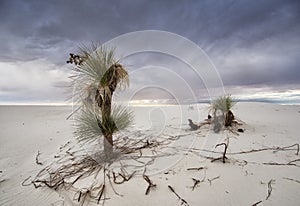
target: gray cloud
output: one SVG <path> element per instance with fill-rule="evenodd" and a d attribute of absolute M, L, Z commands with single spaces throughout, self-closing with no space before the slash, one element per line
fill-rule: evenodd
<path fill-rule="evenodd" d="M 27 0 L 2 0 L 0 4 L 0 62 L 2 62 L 1 73 L 6 69 L 4 63 L 20 66 L 12 75 L 17 77 L 22 74 L 22 67 L 15 62 L 39 62 L 44 59 L 45 69 L 36 69 L 34 74 L 38 74 L 42 78 L 41 72 L 47 76 L 52 64 L 56 64 L 61 76 L 59 80 L 45 77 L 42 81 L 48 81 L 47 89 L 51 91 L 57 91 L 54 86 L 61 83 L 68 73 L 64 64 L 69 52 L 74 51 L 78 45 L 96 41 L 102 43 L 124 33 L 140 30 L 149 29 L 163 30 L 173 32 L 190 39 L 199 45 L 211 58 L 220 73 L 225 85 L 229 87 L 235 87 L 244 86 L 248 87 L 267 86 L 275 89 L 286 88 L 290 85 L 300 89 L 298 82 L 300 78 L 299 62 L 300 50 L 299 42 L 300 30 L 300 5 L 298 1 L 230 1 L 184 1 L 179 3 L 175 1 L 99 1 L 95 0 L 85 1 L 60 0 L 49 1 Z M 155 57 L 144 56 L 142 64 L 151 64 L 155 61 L 159 62 L 158 65 L 173 65 L 169 67 L 182 76 L 185 80 L 190 82 L 192 88 L 197 91 L 203 89 L 203 85 L 199 79 L 195 79 L 193 74 L 186 71 L 185 67 L 164 57 Z M 13 99 L 17 94 L 7 92 L 14 89 L 18 94 L 18 83 L 11 81 L 3 80 L 0 87 L 2 99 Z M 45 91 L 35 91 L 36 95 L 31 98 L 39 101 L 47 98 L 42 95 Z M 34 87 L 42 83 L 37 79 L 31 84 L 27 84 L 28 91 L 34 91 Z M 133 66 L 141 63 L 136 60 Z M 55 99 L 62 99 L 62 94 Z"/>

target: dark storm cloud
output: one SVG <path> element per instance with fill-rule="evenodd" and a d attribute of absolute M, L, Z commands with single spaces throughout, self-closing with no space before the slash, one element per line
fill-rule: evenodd
<path fill-rule="evenodd" d="M 65 68 L 60 66 L 64 64 L 68 53 L 75 50 L 78 45 L 94 41 L 102 43 L 124 33 L 140 30 L 151 29 L 168 31 L 176 33 L 190 39 L 199 45 L 211 58 L 220 73 L 225 85 L 232 86 L 255 85 L 263 84 L 276 87 L 282 85 L 291 84 L 295 85 L 300 78 L 299 60 L 300 52 L 299 40 L 300 32 L 300 4 L 296 1 L 213 1 L 145 1 L 141 0 L 131 1 L 103 1 L 91 0 L 87 1 L 59 0 L 48 1 L 30 0 L 26 1 L 16 0 L 1 0 L 0 5 L 0 62 L 14 63 L 18 61 L 34 61 L 42 59 L 51 64 L 59 65 L 60 70 L 66 73 Z M 51 85 L 58 85 L 54 79 Z M 191 79 L 192 84 L 199 84 Z M 14 81 L 11 86 L 18 84 Z M 11 85 L 5 85 L 6 89 Z"/>

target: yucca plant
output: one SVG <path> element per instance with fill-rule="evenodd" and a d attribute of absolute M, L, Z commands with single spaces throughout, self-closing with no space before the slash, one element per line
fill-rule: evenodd
<path fill-rule="evenodd" d="M 234 116 L 232 111 L 231 110 L 233 106 L 234 106 L 236 102 L 234 100 L 231 96 L 232 95 L 226 95 L 224 96 L 218 97 L 218 98 L 213 101 L 212 100 L 211 108 L 214 118 L 216 118 L 218 110 L 219 111 L 220 111 L 222 115 L 222 119 L 224 120 L 224 126 L 226 127 L 231 126 L 234 119 Z"/>
<path fill-rule="evenodd" d="M 67 62 L 76 65 L 73 67 L 74 75 L 71 76 L 73 89 L 73 97 L 81 110 L 76 119 L 77 124 L 76 125 L 75 136 L 81 141 L 92 141 L 103 136 L 104 149 L 104 153 L 107 159 L 110 159 L 113 152 L 113 134 L 118 131 L 124 129 L 132 123 L 133 117 L 131 112 L 126 107 L 122 106 L 112 105 L 112 99 L 117 87 L 124 88 L 129 85 L 128 73 L 122 65 L 115 60 L 114 53 L 114 49 L 109 49 L 93 45 L 89 48 L 81 48 L 79 54 L 76 55 L 72 54 Z"/>

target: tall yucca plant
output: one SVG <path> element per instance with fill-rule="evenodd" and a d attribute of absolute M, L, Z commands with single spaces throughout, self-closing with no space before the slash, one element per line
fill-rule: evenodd
<path fill-rule="evenodd" d="M 131 124 L 133 118 L 132 113 L 122 106 L 112 106 L 112 101 L 113 95 L 117 87 L 125 88 L 129 83 L 128 73 L 122 65 L 117 62 L 114 56 L 114 50 L 102 47 L 98 48 L 95 44 L 91 48 L 81 48 L 79 55 L 70 54 L 70 59 L 66 62 L 76 65 L 73 69 L 74 73 L 71 77 L 74 90 L 74 97 L 82 110 L 76 120 L 77 121 L 75 134 L 79 140 L 93 140 L 100 136 L 104 136 L 104 151 L 106 158 L 110 159 L 113 152 L 113 133 L 118 131 L 124 129 Z"/>

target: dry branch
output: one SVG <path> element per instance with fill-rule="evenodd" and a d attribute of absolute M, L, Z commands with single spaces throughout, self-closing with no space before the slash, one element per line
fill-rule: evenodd
<path fill-rule="evenodd" d="M 146 190 L 145 195 L 148 195 L 149 194 L 150 190 L 153 186 L 154 189 L 156 186 L 157 185 L 153 183 L 148 176 L 144 174 L 143 177 L 148 184 L 148 186 Z"/>
<path fill-rule="evenodd" d="M 268 182 L 268 193 L 266 199 L 267 201 L 268 199 L 271 195 L 273 187 L 272 189 L 272 183 L 276 181 L 272 179 Z"/>
<path fill-rule="evenodd" d="M 296 146 L 297 148 L 296 156 L 297 155 L 299 154 L 299 144 L 297 143 L 289 146 L 281 147 L 283 148 L 278 147 L 277 150 L 277 151 L 281 150 L 285 150 L 292 147 Z"/>
<path fill-rule="evenodd" d="M 2 183 L 6 181 L 8 179 L 2 179 L 1 181 L 0 179 L 0 183 Z"/>
<path fill-rule="evenodd" d="M 187 168 L 188 171 L 195 170 L 200 171 L 198 170 L 208 169 L 205 167 L 200 167 L 196 168 Z"/>
<path fill-rule="evenodd" d="M 31 185 L 32 182 L 28 183 L 26 183 L 31 177 L 30 175 L 29 177 L 25 179 L 22 183 L 22 186 L 27 186 Z"/>
<path fill-rule="evenodd" d="M 198 125 L 194 124 L 192 120 L 190 119 L 188 119 L 189 123 L 189 127 L 190 126 L 192 131 L 195 130 L 196 130 L 200 128 Z"/>
<path fill-rule="evenodd" d="M 261 163 L 265 165 L 282 166 L 293 166 L 300 167 L 300 166 L 294 163 L 294 162 L 299 161 L 300 161 L 300 159 L 296 159 L 298 160 L 294 160 L 287 163 L 281 163 L 275 162 L 271 162 Z"/>
<path fill-rule="evenodd" d="M 194 185 L 192 187 L 193 192 L 194 191 L 195 187 L 202 181 L 194 178 L 191 179 L 194 181 Z"/>
<path fill-rule="evenodd" d="M 105 180 L 108 178 L 110 185 L 115 194 L 122 196 L 115 191 L 113 187 L 114 184 L 121 184 L 131 179 L 135 174 L 135 172 L 128 174 L 126 170 L 130 168 L 130 171 L 139 171 L 154 162 L 155 158 L 172 155 L 170 152 L 165 153 L 161 148 L 168 147 L 172 142 L 191 133 L 171 136 L 173 135 L 164 134 L 156 138 L 152 137 L 139 131 L 135 131 L 127 135 L 141 138 L 138 140 L 122 136 L 116 136 L 114 147 L 115 151 L 122 154 L 117 156 L 108 164 L 102 157 L 103 153 L 97 153 L 92 157 L 86 154 L 84 150 L 75 145 L 70 141 L 65 144 L 60 146 L 59 153 L 55 155 L 54 162 L 49 165 L 44 167 L 31 181 L 30 177 L 23 181 L 23 186 L 27 186 L 33 184 L 35 188 L 44 187 L 59 191 L 64 190 L 71 192 L 78 205 L 85 205 L 91 202 L 104 204 L 106 199 L 105 194 L 109 185 L 105 184 Z M 78 186 L 86 183 L 87 178 L 93 176 L 96 180 L 99 173 L 103 174 L 104 178 L 99 183 L 100 185 L 94 185 L 88 188 L 80 187 Z M 148 181 L 150 182 L 145 194 L 149 194 L 151 189 L 155 187 L 153 181 Z M 120 171 L 116 172 L 112 171 L 120 165 Z M 39 151 L 36 159 L 39 163 Z M 179 151 L 175 147 L 174 149 L 174 153 Z M 123 166 L 123 161 L 127 161 Z M 132 164 L 132 162 L 136 162 L 138 164 Z M 147 181 L 146 175 L 144 178 Z"/>
<path fill-rule="evenodd" d="M 247 150 L 249 151 L 233 152 L 227 154 L 234 155 L 250 153 L 253 153 L 258 152 L 267 151 L 269 150 L 274 152 L 283 151 L 296 150 L 296 155 L 300 154 L 299 153 L 299 144 L 298 143 L 291 145 L 282 147 L 276 146 L 277 147 L 272 147 L 257 149 Z M 297 148 L 296 149 L 292 149 L 290 148 L 294 147 L 297 146 Z"/>
<path fill-rule="evenodd" d="M 288 180 L 293 181 L 300 184 L 300 181 L 298 180 L 297 180 L 290 178 L 284 178 L 286 177 L 282 178 Z"/>
<path fill-rule="evenodd" d="M 40 162 L 39 161 L 39 155 L 42 154 L 38 151 L 37 155 L 36 156 L 36 164 L 40 165 L 44 165 Z"/>
<path fill-rule="evenodd" d="M 300 159 L 295 159 L 297 160 L 293 160 L 287 163 L 289 164 L 299 161 L 300 161 Z"/>
<path fill-rule="evenodd" d="M 210 184 L 211 187 L 212 180 L 213 181 L 220 178 L 220 176 L 218 176 L 211 179 L 208 179 L 208 180 Z"/>
<path fill-rule="evenodd" d="M 229 152 L 226 154 L 231 155 L 236 155 L 252 153 L 267 151 L 271 151 L 275 152 L 282 151 L 291 151 L 296 150 L 296 155 L 300 154 L 299 153 L 298 144 L 293 144 L 293 145 L 281 147 L 277 146 L 264 148 L 257 149 L 253 149 L 245 151 L 235 152 Z M 213 151 L 211 150 L 205 149 L 189 148 L 190 151 L 199 151 L 212 153 L 219 154 L 223 154 L 220 152 Z M 297 148 L 292 148 L 290 147 L 295 147 L 293 146 L 297 146 Z M 188 149 L 187 147 L 186 149 Z"/>
<path fill-rule="evenodd" d="M 105 188 L 105 184 L 103 184 L 100 190 L 98 200 L 97 198 L 97 203 L 98 205 L 101 199 L 103 194 L 104 194 Z"/>
<path fill-rule="evenodd" d="M 111 178 L 109 174 L 107 174 L 108 179 L 112 189 L 116 195 L 123 197 L 123 195 L 119 194 L 115 189 L 112 183 Z"/>
<path fill-rule="evenodd" d="M 63 145 L 59 147 L 60 151 L 65 148 L 69 143 L 70 145 L 70 141 L 69 141 Z"/>
<path fill-rule="evenodd" d="M 224 145 L 224 149 L 223 156 L 219 158 L 212 159 L 211 162 L 217 161 L 218 160 L 222 160 L 223 164 L 224 163 L 227 161 L 225 160 L 229 158 L 226 157 L 227 147 L 229 146 L 225 143 L 221 143 L 219 144 L 218 144 L 214 147 L 217 148 L 219 146 Z"/>
<path fill-rule="evenodd" d="M 194 190 L 200 183 L 205 181 L 206 177 L 206 171 L 204 171 L 204 175 L 202 179 L 200 180 L 193 178 L 192 179 L 194 183 L 194 185 L 192 187 L 192 191 L 194 191 Z"/>
<path fill-rule="evenodd" d="M 189 206 L 189 203 L 188 205 L 187 201 L 182 198 L 180 198 L 182 197 L 177 194 L 172 186 L 168 185 L 168 188 L 178 197 L 181 202 L 182 205 Z"/>
<path fill-rule="evenodd" d="M 119 195 L 113 188 L 113 184 L 121 184 L 131 179 L 135 174 L 135 172 L 128 174 L 127 171 L 138 171 L 148 165 L 152 164 L 157 157 L 161 157 L 165 155 L 170 155 L 171 153 L 163 153 L 161 149 L 166 147 L 174 150 L 174 153 L 181 151 L 189 151 L 193 152 L 197 151 L 210 152 L 223 155 L 218 159 L 224 162 L 229 154 L 240 154 L 264 151 L 295 151 L 298 155 L 298 144 L 294 144 L 289 146 L 264 148 L 257 150 L 244 151 L 233 153 L 226 153 L 228 144 L 224 143 L 216 145 L 216 147 L 225 146 L 224 151 L 217 152 L 204 149 L 187 148 L 178 146 L 173 147 L 168 144 L 182 137 L 190 135 L 196 135 L 200 132 L 188 132 L 178 135 L 161 134 L 157 139 L 139 131 L 135 131 L 127 136 L 137 136 L 141 139 L 138 140 L 122 136 L 117 136 L 114 143 L 114 150 L 123 154 L 115 158 L 110 165 L 100 159 L 100 162 L 82 153 L 72 149 L 72 152 L 69 147 L 75 148 L 68 143 L 62 146 L 59 154 L 60 158 L 53 164 L 46 167 L 33 179 L 32 183 L 36 188 L 46 186 L 54 190 L 64 189 L 77 193 L 77 199 L 80 193 L 80 203 L 84 200 L 85 204 L 89 201 L 96 203 L 106 200 L 105 195 L 108 186 L 114 190 L 115 194 Z M 103 182 L 99 185 L 88 188 L 89 192 L 77 187 L 77 183 L 92 175 L 96 178 L 98 173 L 105 174 L 104 182 L 108 178 L 110 185 Z M 151 180 L 147 181 L 147 177 L 143 176 L 148 185 L 145 194 L 149 194 L 154 187 L 155 183 L 150 184 Z M 202 181 L 201 179 L 193 178 L 193 184 L 191 188 L 194 190 Z M 206 167 L 192 167 L 186 169 L 189 171 L 205 171 Z M 300 159 L 296 159 L 284 164 L 289 166 L 298 164 Z M 121 170 L 116 172 L 112 172 L 117 164 L 121 164 Z M 208 180 L 211 186 L 213 181 L 221 177 L 219 176 Z M 23 186 L 26 186 L 31 180 L 26 179 Z M 211 160 L 214 157 L 202 156 Z M 283 163 L 265 163 L 276 165 Z M 170 186 L 169 189 L 175 192 L 174 188 Z M 187 204 L 186 202 L 181 200 L 183 204 Z M 104 169 L 106 165 L 110 168 Z M 124 163 L 127 159 L 129 162 Z M 197 155 L 203 155 L 199 153 Z"/>
<path fill-rule="evenodd" d="M 125 182 L 125 181 L 129 181 L 133 176 L 136 172 L 135 170 L 131 175 L 126 175 L 124 171 L 121 172 L 123 173 L 118 173 L 118 176 L 116 176 L 115 172 L 112 172 L 113 176 L 113 180 L 115 184 L 121 184 Z M 117 178 L 120 176 L 122 179 L 119 181 L 117 181 Z"/>
<path fill-rule="evenodd" d="M 261 203 L 263 202 L 261 201 L 259 201 L 255 203 L 251 206 L 256 206 Z"/>

